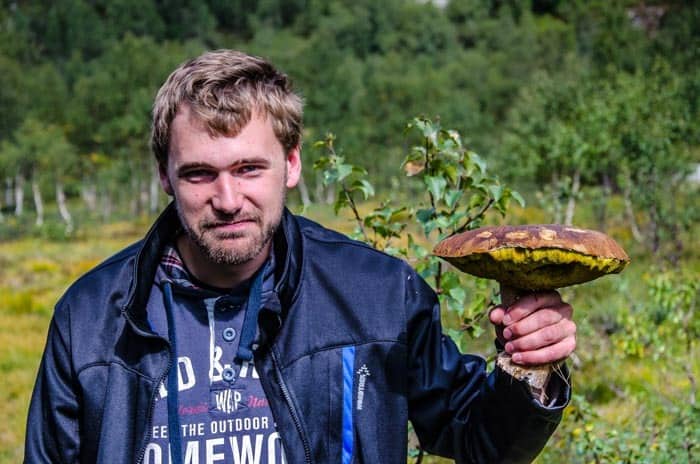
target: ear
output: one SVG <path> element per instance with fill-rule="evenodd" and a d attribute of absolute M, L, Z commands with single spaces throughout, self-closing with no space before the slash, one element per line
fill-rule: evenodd
<path fill-rule="evenodd" d="M 286 160 L 287 176 L 286 187 L 290 189 L 295 187 L 298 183 L 300 179 L 302 166 L 301 159 L 301 148 L 299 144 L 287 153 Z"/>
<path fill-rule="evenodd" d="M 158 164 L 159 177 L 160 183 L 162 187 L 166 194 L 170 196 L 174 195 L 172 186 L 168 177 L 167 170 L 167 165 L 164 165 L 161 161 Z"/>

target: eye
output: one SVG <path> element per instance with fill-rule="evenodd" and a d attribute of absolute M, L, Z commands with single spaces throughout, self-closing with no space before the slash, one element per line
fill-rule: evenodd
<path fill-rule="evenodd" d="M 181 177 L 187 181 L 191 183 L 204 183 L 211 182 L 216 179 L 216 173 L 205 169 L 194 169 L 182 173 Z"/>
<path fill-rule="evenodd" d="M 252 164 L 241 165 L 237 170 L 237 171 L 240 175 L 249 176 L 253 176 L 259 174 L 262 168 L 260 165 Z"/>

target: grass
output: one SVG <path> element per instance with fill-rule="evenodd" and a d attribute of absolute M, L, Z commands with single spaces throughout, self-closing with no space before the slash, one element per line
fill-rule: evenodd
<path fill-rule="evenodd" d="M 3 349 L 0 355 L 0 376 L 2 380 L 0 391 L 0 417 L 5 418 L 0 429 L 0 464 L 22 462 L 26 414 L 33 385 L 43 349 L 53 306 L 60 296 L 75 279 L 114 252 L 137 239 L 142 230 L 138 225 L 117 224 L 106 227 L 89 237 L 69 242 L 50 242 L 36 238 L 21 239 L 0 243 L 0 345 Z"/>

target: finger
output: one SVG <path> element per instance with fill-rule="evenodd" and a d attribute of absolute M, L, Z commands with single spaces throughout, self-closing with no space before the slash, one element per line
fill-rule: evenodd
<path fill-rule="evenodd" d="M 506 343 L 505 348 L 507 352 L 512 353 L 538 350 L 545 347 L 556 344 L 569 337 L 575 336 L 576 330 L 576 324 L 572 321 L 567 319 L 564 319 L 552 325 L 547 326 L 521 337 L 512 339 Z"/>
<path fill-rule="evenodd" d="M 561 304 L 557 307 L 540 309 L 532 313 L 526 317 L 506 327 L 504 331 L 504 335 L 506 339 L 518 338 L 534 332 L 540 329 L 557 323 L 564 319 L 571 319 L 573 310 L 568 304 Z"/>
<path fill-rule="evenodd" d="M 504 326 L 502 324 L 502 319 L 505 313 L 505 308 L 500 306 L 496 306 L 490 310 L 489 314 L 489 318 L 492 323 L 495 327 L 496 337 L 503 346 L 507 342 L 503 335 Z"/>
<path fill-rule="evenodd" d="M 538 365 L 550 363 L 562 360 L 568 357 L 576 349 L 576 340 L 573 336 L 565 339 L 555 344 L 537 350 L 521 352 L 513 354 L 511 358 L 514 363 L 525 365 Z"/>
<path fill-rule="evenodd" d="M 537 310 L 542 308 L 559 306 L 562 302 L 559 293 L 552 291 L 547 292 L 537 292 L 526 294 L 510 305 L 502 322 L 506 325 L 516 322 L 527 316 Z"/>
<path fill-rule="evenodd" d="M 492 308 L 489 312 L 489 318 L 492 324 L 497 325 L 501 325 L 503 322 L 503 318 L 506 312 L 506 308 L 500 305 Z"/>

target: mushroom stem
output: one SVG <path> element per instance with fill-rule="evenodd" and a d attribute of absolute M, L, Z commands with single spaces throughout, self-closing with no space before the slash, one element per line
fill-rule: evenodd
<path fill-rule="evenodd" d="M 545 404 L 547 399 L 546 388 L 550 377 L 556 366 L 552 363 L 534 366 L 522 366 L 513 362 L 509 353 L 502 351 L 497 358 L 497 364 L 501 369 L 509 374 L 516 379 L 525 381 L 530 387 L 541 403 Z M 500 288 L 501 302 L 504 306 L 509 307 L 523 295 L 529 292 L 499 282 Z"/>
<path fill-rule="evenodd" d="M 514 303 L 522 296 L 527 293 L 527 291 L 516 288 L 503 283 L 499 283 L 500 289 L 501 302 L 504 306 L 509 307 Z"/>

